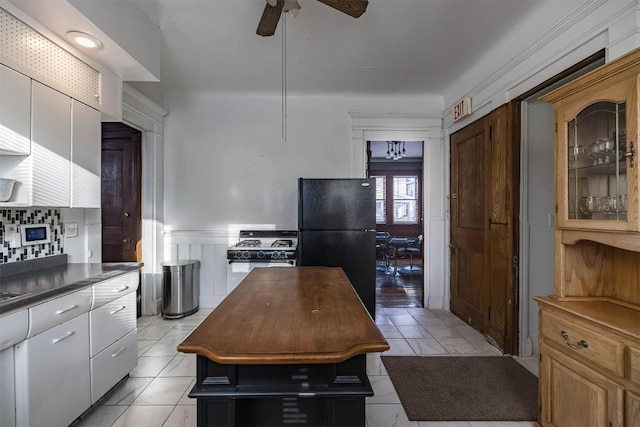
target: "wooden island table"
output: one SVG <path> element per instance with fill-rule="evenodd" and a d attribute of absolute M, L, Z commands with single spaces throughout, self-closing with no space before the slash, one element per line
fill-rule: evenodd
<path fill-rule="evenodd" d="M 374 395 L 366 373 L 366 353 L 387 351 L 389 346 L 362 303 L 342 269 L 338 267 L 306 267 L 283 267 L 255 268 L 178 347 L 179 352 L 197 354 L 196 383 L 188 396 L 197 399 L 197 426 L 245 426 L 249 427 L 312 426 L 365 426 L 365 397 Z"/>

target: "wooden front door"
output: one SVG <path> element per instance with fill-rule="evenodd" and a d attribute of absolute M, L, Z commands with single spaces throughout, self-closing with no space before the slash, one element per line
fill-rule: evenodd
<path fill-rule="evenodd" d="M 139 261 L 136 249 L 141 239 L 141 132 L 120 123 L 110 123 L 104 122 L 102 126 L 102 256 L 103 262 L 116 262 Z"/>
<path fill-rule="evenodd" d="M 463 320 L 484 334 L 498 347 L 506 353 L 517 353 L 517 269 L 518 201 L 518 176 L 519 140 L 516 136 L 519 111 L 516 104 L 507 104 L 451 136 L 451 185 L 450 194 L 451 216 L 451 235 L 450 239 L 451 255 L 451 311 Z"/>

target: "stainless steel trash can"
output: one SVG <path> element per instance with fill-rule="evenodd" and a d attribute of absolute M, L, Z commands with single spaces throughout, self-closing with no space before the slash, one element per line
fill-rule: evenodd
<path fill-rule="evenodd" d="M 198 311 L 199 305 L 199 272 L 200 262 L 196 260 L 174 260 L 162 262 L 163 294 L 163 302 L 162 317 L 168 319 L 175 319 L 184 317 L 192 314 Z"/>

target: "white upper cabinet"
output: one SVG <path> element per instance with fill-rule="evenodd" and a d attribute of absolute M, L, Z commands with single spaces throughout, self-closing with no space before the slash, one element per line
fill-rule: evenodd
<path fill-rule="evenodd" d="M 32 194 L 30 205 L 39 206 L 66 207 L 70 206 L 70 181 L 71 177 L 70 168 L 71 146 L 71 98 L 36 81 L 32 81 L 32 147 L 31 162 Z"/>
<path fill-rule="evenodd" d="M 100 112 L 60 92 L 27 77 L 29 88 L 26 93 L 16 97 L 18 106 L 27 101 L 29 122 L 28 128 L 30 153 L 12 153 L 13 155 L 0 151 L 0 177 L 17 179 L 11 199 L 5 203 L 0 203 L 0 207 L 25 207 L 30 206 L 96 208 L 101 207 L 101 116 Z M 2 133 L 13 134 L 21 132 L 7 126 Z"/>
<path fill-rule="evenodd" d="M 71 155 L 71 207 L 84 208 L 99 208 L 101 204 L 101 137 L 100 112 L 76 100 L 72 100 L 72 132 Z"/>
<path fill-rule="evenodd" d="M 30 154 L 31 131 L 31 119 L 30 102 L 31 82 L 30 78 L 7 67 L 0 64 L 0 155 L 26 155 Z"/>

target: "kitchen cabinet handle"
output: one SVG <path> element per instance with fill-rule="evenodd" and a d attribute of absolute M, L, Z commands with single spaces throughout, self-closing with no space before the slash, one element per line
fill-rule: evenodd
<path fill-rule="evenodd" d="M 587 348 L 588 344 L 585 340 L 581 340 L 579 341 L 575 344 L 570 343 L 569 341 L 569 337 L 566 331 L 561 331 L 561 335 L 563 338 L 565 343 L 570 347 L 576 349 Z"/>
<path fill-rule="evenodd" d="M 125 286 L 113 290 L 114 293 L 119 293 L 124 291 L 130 288 L 128 287 L 130 286 L 126 286 L 125 284 Z"/>
<path fill-rule="evenodd" d="M 115 314 L 125 309 L 126 307 L 127 306 L 123 306 L 115 310 L 110 312 L 111 315 Z"/>
<path fill-rule="evenodd" d="M 111 355 L 112 358 L 116 357 L 126 349 L 126 347 L 123 347 L 119 348 L 116 352 Z"/>
<path fill-rule="evenodd" d="M 78 305 L 74 304 L 73 304 L 66 309 L 58 310 L 54 313 L 57 315 L 63 314 L 70 311 L 75 309 L 79 307 Z"/>
<path fill-rule="evenodd" d="M 66 339 L 75 334 L 75 331 L 69 331 L 63 336 L 59 338 L 53 339 L 52 340 L 52 344 L 55 344 Z"/>

